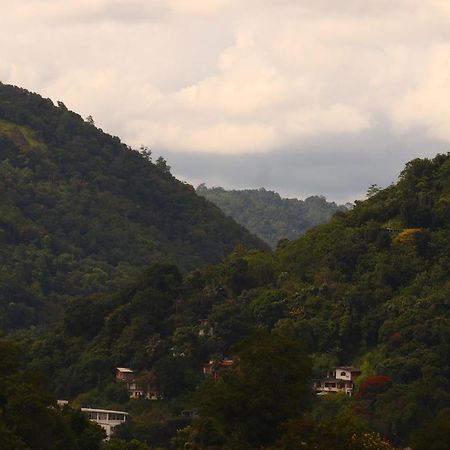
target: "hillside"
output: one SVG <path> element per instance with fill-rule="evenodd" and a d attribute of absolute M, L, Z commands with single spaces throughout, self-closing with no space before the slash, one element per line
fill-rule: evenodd
<path fill-rule="evenodd" d="M 302 235 L 309 229 L 317 225 L 328 222 L 334 213 L 346 210 L 346 207 L 332 202 L 327 202 L 325 198 L 320 196 L 311 196 L 304 200 L 281 198 L 279 194 L 265 189 L 227 190 L 220 187 L 209 188 L 202 184 L 197 187 L 196 192 L 218 206 L 227 215 L 231 217 L 270 245 L 274 250 L 281 239 L 296 239 Z"/>
<path fill-rule="evenodd" d="M 162 157 L 153 163 L 149 151 L 137 152 L 96 127 L 91 120 L 84 121 L 80 116 L 70 111 L 60 101 L 56 107 L 52 101 L 16 87 L 0 84 L 0 328 L 7 330 L 53 319 L 66 298 L 98 292 L 111 292 L 133 279 L 144 267 L 156 262 L 176 262 L 183 272 L 208 263 L 220 262 L 238 243 L 250 248 L 266 248 L 263 243 L 221 212 L 218 208 L 195 194 L 194 188 L 175 179 Z"/>
<path fill-rule="evenodd" d="M 292 410 L 276 409 L 276 398 L 265 417 L 242 416 L 242 427 L 248 427 L 246 436 L 260 437 L 269 430 L 264 448 L 299 448 L 300 442 L 312 442 L 311 448 L 387 449 L 392 447 L 375 443 L 365 446 L 323 443 L 322 439 L 344 439 L 342 432 L 355 437 L 362 430 L 381 433 L 398 446 L 412 445 L 415 450 L 444 449 L 449 428 L 450 330 L 450 154 L 409 162 L 396 184 L 379 192 L 350 211 L 337 213 L 328 224 L 317 226 L 296 241 L 282 243 L 275 253 L 237 250 L 225 261 L 182 276 L 175 266 L 153 265 L 135 284 L 117 294 L 92 297 L 71 302 L 62 326 L 42 337 L 22 336 L 22 348 L 30 348 L 28 367 L 47 373 L 52 379 L 52 388 L 57 395 L 82 403 L 129 408 L 134 420 L 119 434 L 125 438 L 135 437 L 165 448 L 183 448 L 185 441 L 196 442 L 212 437 L 223 443 L 201 448 L 255 448 L 240 435 L 233 434 L 233 419 L 240 411 L 225 408 L 249 394 L 253 397 L 244 401 L 247 408 L 265 408 L 268 391 L 254 381 L 260 374 L 258 364 L 239 366 L 216 385 L 208 384 L 200 390 L 204 397 L 199 407 L 203 415 L 182 432 L 179 446 L 172 440 L 177 430 L 190 423 L 180 423 L 180 411 L 192 407 L 185 394 L 195 391 L 204 378 L 202 367 L 205 362 L 231 356 L 237 351 L 243 356 L 259 357 L 279 382 L 279 373 L 289 383 L 298 380 L 285 372 L 290 360 L 283 349 L 296 348 L 299 339 L 310 356 L 312 376 L 323 377 L 328 369 L 340 364 L 359 366 L 362 371 L 353 397 L 337 394 L 303 401 L 309 415 L 301 416 L 296 402 Z M 114 368 L 133 367 L 166 399 L 162 402 L 133 403 L 113 380 Z M 254 347 L 232 347 L 257 331 Z M 281 436 L 280 422 L 291 418 L 285 435 Z M 280 344 L 270 340 L 269 336 L 284 336 Z M 306 357 L 296 363 L 305 372 Z M 239 378 L 242 370 L 249 374 L 250 380 Z M 273 414 L 281 410 L 278 420 Z"/>

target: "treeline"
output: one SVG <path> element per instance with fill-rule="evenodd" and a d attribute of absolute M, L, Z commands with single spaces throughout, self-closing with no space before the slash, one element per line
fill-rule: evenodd
<path fill-rule="evenodd" d="M 236 449 L 266 448 L 279 449 L 311 448 L 379 449 L 410 445 L 416 450 L 446 450 L 450 431 L 449 341 L 450 255 L 450 154 L 409 162 L 396 184 L 355 205 L 354 210 L 336 213 L 329 223 L 315 227 L 298 240 L 281 242 L 276 252 L 247 250 L 239 245 L 224 262 L 182 275 L 174 265 L 154 265 L 141 275 L 138 281 L 117 293 L 91 296 L 71 301 L 62 324 L 42 336 L 23 332 L 18 338 L 28 359 L 28 368 L 48 375 L 52 391 L 61 398 L 71 398 L 75 404 L 127 408 L 133 419 L 118 430 L 117 436 L 125 441 L 135 439 L 163 448 Z M 310 390 L 311 377 L 323 377 L 328 369 L 341 364 L 360 366 L 362 373 L 354 396 L 337 395 L 314 398 Z M 133 367 L 152 388 L 164 395 L 164 401 L 129 400 L 125 387 L 113 380 L 115 367 Z M 218 362 L 229 357 L 236 362 L 214 382 L 204 382 L 203 365 L 209 361 Z M 182 410 L 196 410 L 200 416 L 189 420 L 180 415 Z"/>
<path fill-rule="evenodd" d="M 333 202 L 329 202 L 322 196 L 311 196 L 304 200 L 281 198 L 279 194 L 265 189 L 227 190 L 220 187 L 208 188 L 204 183 L 197 187 L 196 192 L 215 204 L 226 214 L 231 217 L 270 245 L 274 250 L 280 240 L 285 239 L 293 240 L 301 236 L 309 229 L 317 225 L 328 222 L 335 212 L 348 210 L 348 206 L 338 205 Z"/>
<path fill-rule="evenodd" d="M 154 164 L 149 149 L 133 150 L 94 126 L 91 119 L 86 121 L 59 102 L 57 108 L 51 101 L 22 89 L 0 84 L 0 328 L 10 330 L 53 321 L 60 316 L 66 301 L 76 296 L 100 292 L 112 292 L 131 281 L 147 266 L 156 262 L 174 262 L 185 272 L 207 263 L 220 262 L 239 242 L 251 248 L 266 248 L 263 243 L 221 212 L 218 208 L 197 195 L 192 187 L 175 179 L 163 158 L 158 158 Z"/>
<path fill-rule="evenodd" d="M 67 406 L 63 408 L 58 407 L 54 398 L 44 386 L 44 380 L 33 372 L 23 370 L 18 346 L 12 340 L 0 335 L 0 447 L 5 450 L 25 450 L 34 449 L 57 450 L 63 449 L 72 450 L 97 450 L 105 436 L 103 429 L 91 422 L 81 411 L 73 409 Z"/>

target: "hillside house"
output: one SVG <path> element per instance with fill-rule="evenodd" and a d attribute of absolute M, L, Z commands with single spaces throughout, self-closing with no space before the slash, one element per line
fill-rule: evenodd
<path fill-rule="evenodd" d="M 120 425 L 126 421 L 128 417 L 128 413 L 123 411 L 118 411 L 108 410 L 89 408 L 81 408 L 81 411 L 86 412 L 90 420 L 97 423 L 105 430 L 106 434 L 106 440 L 109 440 L 114 431 L 116 427 Z"/>
<path fill-rule="evenodd" d="M 325 395 L 331 393 L 337 393 L 342 392 L 351 396 L 354 389 L 354 380 L 362 374 L 359 368 L 345 366 L 343 367 L 337 367 L 329 371 L 326 378 L 313 380 L 313 390 L 319 395 Z"/>
<path fill-rule="evenodd" d="M 153 390 L 149 384 L 137 382 L 137 372 L 129 368 L 116 368 L 116 380 L 120 382 L 125 383 L 131 399 L 144 398 L 148 400 L 159 400 L 163 399 L 163 395 L 154 389 Z"/>
<path fill-rule="evenodd" d="M 214 330 L 212 326 L 209 321 L 210 320 L 205 319 L 200 321 L 198 329 L 198 336 L 203 337 L 209 336 L 213 336 L 214 334 Z"/>
<path fill-rule="evenodd" d="M 337 367 L 333 369 L 333 370 L 329 372 L 329 376 L 337 379 L 338 380 L 354 381 L 355 379 L 361 375 L 361 370 L 357 368 L 349 366 L 346 366 L 342 367 Z"/>
<path fill-rule="evenodd" d="M 118 367 L 117 369 L 116 367 L 116 380 L 127 383 L 132 382 L 135 378 L 136 374 L 134 370 L 127 368 Z"/>
<path fill-rule="evenodd" d="M 219 361 L 211 360 L 203 365 L 203 372 L 205 376 L 209 376 L 214 379 L 218 379 L 222 370 L 228 369 L 233 366 L 234 360 L 226 358 Z"/>

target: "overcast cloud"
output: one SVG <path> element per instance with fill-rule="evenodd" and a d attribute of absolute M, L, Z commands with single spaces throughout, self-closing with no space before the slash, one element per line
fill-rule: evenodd
<path fill-rule="evenodd" d="M 322 194 L 333 200 L 346 201 L 361 197 L 371 183 L 390 184 L 406 161 L 418 156 L 429 156 L 450 149 L 450 4 L 449 0 L 248 0 L 244 2 L 235 0 L 23 0 L 16 2 L 0 1 L 0 80 L 30 89 L 54 100 L 60 100 L 83 116 L 93 115 L 97 125 L 133 146 L 146 145 L 167 158 L 176 175 L 193 183 L 202 182 L 240 188 L 265 186 L 290 196 Z"/>

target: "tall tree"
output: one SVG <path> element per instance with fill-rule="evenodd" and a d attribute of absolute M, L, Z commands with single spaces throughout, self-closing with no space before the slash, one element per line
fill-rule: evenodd
<path fill-rule="evenodd" d="M 224 448 L 237 449 L 246 449 L 255 448 L 272 443 L 278 436 L 280 424 L 290 418 L 296 417 L 305 409 L 309 399 L 309 389 L 308 378 L 310 371 L 310 363 L 301 341 L 282 335 L 274 335 L 264 331 L 260 331 L 244 340 L 234 348 L 235 363 L 232 369 L 224 372 L 218 380 L 206 382 L 195 395 L 201 418 L 196 425 L 200 431 L 195 439 L 199 441 L 210 439 L 211 432 L 205 424 L 210 424 L 224 444 Z M 202 435 L 201 429 L 209 430 Z"/>

